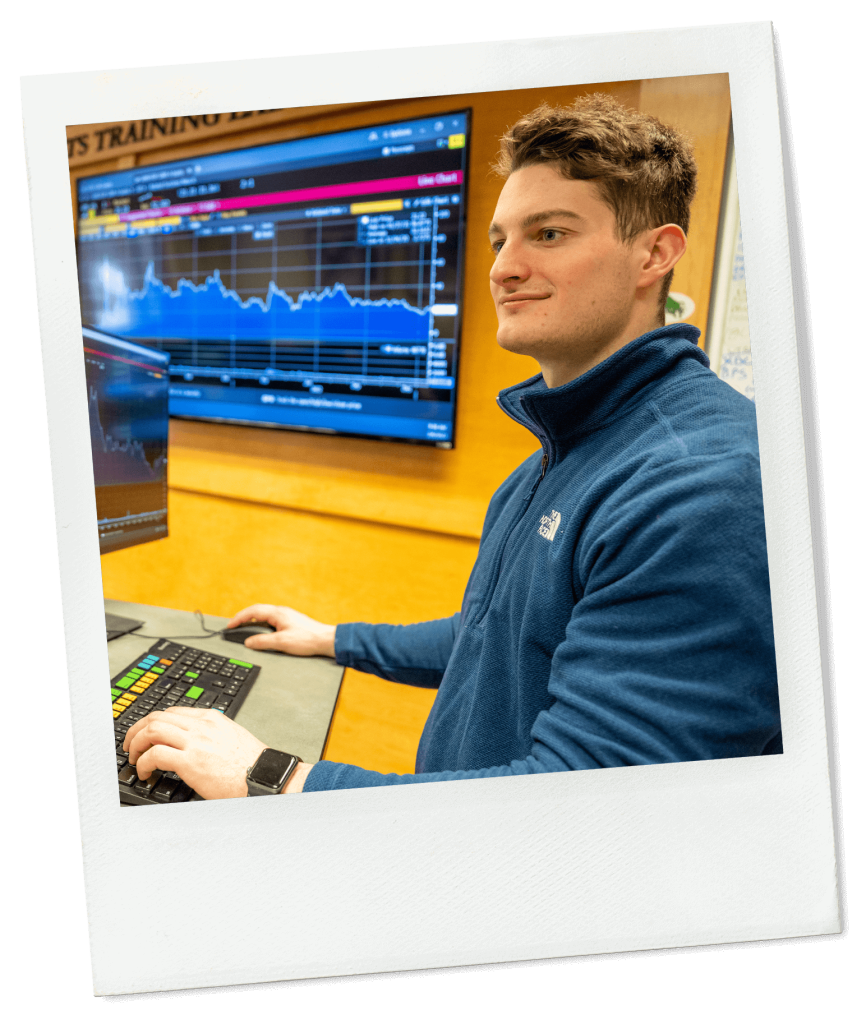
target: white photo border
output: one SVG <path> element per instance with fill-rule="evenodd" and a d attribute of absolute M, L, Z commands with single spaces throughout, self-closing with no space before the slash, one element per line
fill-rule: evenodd
<path fill-rule="evenodd" d="M 761 23 L 594 36 L 485 43 L 29 77 L 22 81 L 34 243 L 84 865 L 95 993 L 114 994 L 834 933 L 840 930 L 813 558 L 772 25 Z M 128 813 L 117 805 L 111 720 L 106 717 L 104 683 L 108 673 L 93 489 L 81 487 L 91 468 L 65 126 L 227 110 L 259 109 L 719 73 L 730 75 L 784 742 L 784 755 L 322 793 L 272 801 L 234 800 L 165 806 L 157 813 Z M 135 919 L 135 948 L 159 955 L 131 955 L 129 910 L 111 867 L 127 862 L 171 865 L 165 880 L 138 894 L 146 911 Z M 214 851 L 233 871 L 210 872 Z"/>

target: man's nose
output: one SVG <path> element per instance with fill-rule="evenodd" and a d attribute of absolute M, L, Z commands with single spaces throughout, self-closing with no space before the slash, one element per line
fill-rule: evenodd
<path fill-rule="evenodd" d="M 491 282 L 501 286 L 526 280 L 532 273 L 522 247 L 516 242 L 506 241 L 501 247 L 491 268 L 490 275 Z"/>

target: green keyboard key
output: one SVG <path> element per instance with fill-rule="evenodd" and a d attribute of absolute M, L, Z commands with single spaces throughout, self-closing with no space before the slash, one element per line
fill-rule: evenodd
<path fill-rule="evenodd" d="M 201 674 L 198 672 L 192 671 L 188 671 L 184 673 L 185 677 L 188 677 L 193 679 L 197 678 Z"/>
<path fill-rule="evenodd" d="M 193 700 L 197 700 L 201 695 L 204 691 L 202 687 L 196 686 L 191 686 L 184 696 Z"/>
<path fill-rule="evenodd" d="M 112 687 L 111 692 L 112 698 L 113 700 L 120 696 L 124 692 L 120 689 Z"/>
<path fill-rule="evenodd" d="M 125 690 L 134 684 L 135 680 L 134 677 L 126 676 L 118 681 L 113 685 L 118 688 Z"/>
<path fill-rule="evenodd" d="M 229 659 L 229 663 L 238 666 L 246 668 L 252 668 L 253 664 L 242 661 L 234 659 Z"/>

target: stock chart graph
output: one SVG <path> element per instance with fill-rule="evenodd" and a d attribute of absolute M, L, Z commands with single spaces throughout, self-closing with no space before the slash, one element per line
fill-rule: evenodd
<path fill-rule="evenodd" d="M 129 436 L 117 438 L 106 432 L 101 422 L 99 390 L 92 383 L 89 387 L 89 411 L 91 443 L 94 471 L 94 481 L 97 488 L 162 481 L 166 464 L 166 450 L 165 439 L 159 437 L 150 441 L 151 449 L 155 443 L 156 450 L 150 459 L 144 442 Z M 137 423 L 138 429 L 142 429 L 143 424 Z"/>
<path fill-rule="evenodd" d="M 168 362 L 163 354 L 124 341 L 90 328 L 84 328 L 84 349 L 91 445 L 100 545 L 102 553 L 167 535 L 168 381 Z"/>
<path fill-rule="evenodd" d="M 352 298 L 342 281 L 316 292 L 303 291 L 294 299 L 270 280 L 265 298 L 253 296 L 245 300 L 224 284 L 218 267 L 200 286 L 182 277 L 174 290 L 155 277 L 154 264 L 150 261 L 145 272 L 143 290 L 121 292 L 110 315 L 104 317 L 100 326 L 121 328 L 128 337 L 153 337 L 157 332 L 173 339 L 195 340 L 202 337 L 215 337 L 227 332 L 236 339 L 259 341 L 282 340 L 352 341 L 413 340 L 427 342 L 429 334 L 428 309 L 413 307 L 404 299 L 385 298 L 373 299 Z"/>
<path fill-rule="evenodd" d="M 289 143 L 203 158 L 200 165 L 181 168 L 165 165 L 133 172 L 79 184 L 79 279 L 83 318 L 104 330 L 166 352 L 171 360 L 171 414 L 265 425 L 361 434 L 451 445 L 453 438 L 465 201 L 466 113 L 457 116 L 345 134 L 325 137 L 327 151 L 315 156 L 320 140 L 304 140 L 311 148 L 305 165 Z M 413 132 L 417 142 L 381 146 L 389 130 L 402 139 Z M 154 174 L 165 175 L 158 190 L 152 184 Z"/>

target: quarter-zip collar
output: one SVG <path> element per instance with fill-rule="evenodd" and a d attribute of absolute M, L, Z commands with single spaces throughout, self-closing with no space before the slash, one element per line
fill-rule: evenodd
<path fill-rule="evenodd" d="M 691 374 L 700 367 L 709 367 L 709 360 L 697 344 L 701 332 L 691 324 L 677 324 L 659 328 L 640 336 L 579 377 L 557 388 L 548 388 L 540 374 L 500 392 L 497 401 L 501 408 L 540 439 L 548 460 L 552 458 L 555 450 L 617 418 L 642 399 L 647 387 L 672 374 Z"/>

